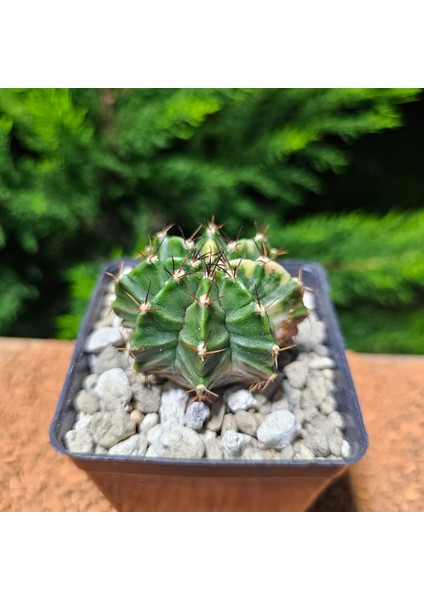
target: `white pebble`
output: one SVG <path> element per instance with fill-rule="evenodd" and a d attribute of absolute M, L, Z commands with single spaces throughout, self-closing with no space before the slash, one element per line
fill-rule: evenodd
<path fill-rule="evenodd" d="M 220 438 L 216 436 L 215 432 L 207 430 L 204 435 L 205 435 L 204 441 L 206 450 L 206 458 L 213 460 L 221 460 L 223 457 L 223 453 L 220 444 Z M 212 436 L 206 434 L 212 434 L 213 438 Z"/>
<path fill-rule="evenodd" d="M 239 409 L 235 414 L 235 417 L 237 425 L 238 430 L 243 433 L 253 436 L 256 435 L 257 427 L 258 429 L 258 424 L 256 419 L 254 415 L 244 410 Z"/>
<path fill-rule="evenodd" d="M 135 433 L 136 427 L 135 423 L 131 420 L 125 410 L 119 409 L 119 410 L 104 412 L 99 412 L 92 416 L 91 420 L 88 427 L 96 443 L 100 444 L 106 448 L 108 448 L 129 437 Z"/>
<path fill-rule="evenodd" d="M 114 327 L 103 327 L 92 332 L 88 337 L 86 341 L 85 348 L 86 352 L 95 353 L 99 352 L 109 345 L 117 346 L 123 344 L 124 338 L 121 329 Z"/>
<path fill-rule="evenodd" d="M 217 433 L 206 429 L 204 432 L 199 434 L 202 439 L 206 445 L 207 442 L 217 438 Z"/>
<path fill-rule="evenodd" d="M 307 422 L 311 422 L 314 417 L 318 414 L 318 410 L 315 406 L 311 405 L 306 407 L 303 411 L 304 420 Z"/>
<path fill-rule="evenodd" d="M 226 394 L 226 398 L 227 404 L 230 409 L 234 414 L 238 409 L 246 410 L 257 406 L 257 402 L 254 396 L 248 390 L 240 389 L 235 391 L 231 391 Z"/>
<path fill-rule="evenodd" d="M 125 408 L 131 399 L 132 393 L 128 378 L 124 371 L 120 368 L 113 368 L 104 372 L 99 376 L 98 381 L 94 390 L 100 400 L 100 403 L 102 410 L 117 410 L 123 408 Z"/>
<path fill-rule="evenodd" d="M 280 452 L 280 456 L 281 460 L 289 460 L 293 459 L 294 455 L 294 449 L 292 445 L 288 445 L 288 446 L 281 450 Z"/>
<path fill-rule="evenodd" d="M 94 367 L 94 373 L 98 375 L 110 369 L 115 368 L 119 368 L 126 369 L 128 365 L 128 359 L 126 354 L 117 350 L 114 346 L 108 345 L 98 356 L 98 358 Z"/>
<path fill-rule="evenodd" d="M 100 410 L 100 405 L 98 397 L 94 393 L 90 393 L 84 389 L 79 391 L 74 400 L 74 405 L 77 410 L 91 415 Z"/>
<path fill-rule="evenodd" d="M 271 413 L 272 411 L 272 403 L 268 401 L 268 402 L 262 405 L 259 409 L 259 414 L 263 416 L 265 416 Z"/>
<path fill-rule="evenodd" d="M 205 445 L 199 434 L 192 429 L 178 425 L 168 426 L 162 429 L 161 433 L 155 441 L 154 448 L 158 456 L 162 457 L 179 458 L 202 458 L 205 451 Z"/>
<path fill-rule="evenodd" d="M 310 460 L 314 459 L 314 454 L 311 449 L 306 446 L 303 442 L 297 441 L 299 442 L 295 442 L 294 447 L 294 458 L 302 460 Z"/>
<path fill-rule="evenodd" d="M 161 396 L 161 404 L 159 409 L 160 423 L 165 426 L 178 425 L 183 425 L 188 397 L 184 390 L 177 388 L 172 388 L 163 392 Z"/>
<path fill-rule="evenodd" d="M 92 437 L 87 428 L 83 428 L 78 430 L 72 430 L 68 431 L 65 435 L 65 444 L 71 452 L 82 453 L 92 452 L 94 447 L 94 442 Z"/>
<path fill-rule="evenodd" d="M 333 396 L 327 396 L 325 400 L 321 403 L 320 409 L 323 414 L 329 415 L 334 411 L 336 407 L 336 402 Z"/>
<path fill-rule="evenodd" d="M 268 402 L 269 401 L 267 397 L 267 396 L 264 395 L 259 393 L 253 394 L 256 401 L 256 408 L 258 408 L 258 409 Z"/>
<path fill-rule="evenodd" d="M 216 432 L 220 431 L 221 429 L 225 413 L 225 404 L 223 401 L 219 401 L 212 406 L 211 413 L 211 419 L 207 422 L 206 427 L 209 430 Z"/>
<path fill-rule="evenodd" d="M 304 360 L 300 360 L 289 364 L 285 367 L 284 371 L 287 377 L 288 382 L 293 388 L 300 389 L 304 388 L 307 380 L 308 372 L 308 361 Z"/>
<path fill-rule="evenodd" d="M 333 360 L 329 357 L 321 357 L 317 356 L 319 357 L 314 358 L 309 361 L 309 368 L 312 369 L 322 370 L 325 369 L 334 369 L 335 364 Z"/>
<path fill-rule="evenodd" d="M 257 440 L 258 438 L 260 448 L 269 448 L 282 449 L 291 443 L 297 434 L 297 424 L 294 416 L 291 412 L 284 410 L 273 412 L 266 416 L 263 422 L 259 427 L 257 433 Z"/>
<path fill-rule="evenodd" d="M 184 420 L 184 425 L 196 431 L 200 431 L 203 427 L 206 420 L 210 414 L 210 410 L 206 403 L 200 402 L 195 401 L 187 406 L 185 415 Z"/>
<path fill-rule="evenodd" d="M 90 371 L 94 371 L 96 363 L 97 363 L 98 357 L 96 354 L 91 353 L 90 355 L 89 353 L 87 360 L 88 366 Z"/>
<path fill-rule="evenodd" d="M 328 379 L 331 381 L 334 381 L 335 377 L 335 373 L 334 369 L 327 369 L 327 368 L 322 370 L 322 374 Z"/>
<path fill-rule="evenodd" d="M 295 338 L 296 344 L 306 350 L 314 350 L 316 346 L 321 344 L 325 341 L 326 335 L 326 328 L 324 323 L 314 319 L 312 314 L 310 317 L 299 324 L 297 328 L 298 332 Z"/>
<path fill-rule="evenodd" d="M 113 316 L 110 310 L 106 310 L 108 311 L 102 311 L 102 315 L 104 314 L 101 319 L 95 322 L 93 326 L 94 329 L 98 329 L 110 326 L 113 326 Z"/>
<path fill-rule="evenodd" d="M 134 435 L 123 441 L 115 445 L 110 448 L 108 453 L 111 455 L 144 456 L 147 449 L 147 437 L 143 434 L 139 433 Z"/>
<path fill-rule="evenodd" d="M 147 433 L 148 443 L 152 445 L 154 445 L 155 444 L 163 429 L 163 424 L 162 426 L 159 422 L 150 428 Z"/>
<path fill-rule="evenodd" d="M 251 438 L 249 435 L 232 431 L 226 431 L 221 439 L 221 448 L 226 459 L 230 459 L 239 457 L 244 449 L 249 445 Z"/>
<path fill-rule="evenodd" d="M 83 389 L 84 389 L 89 392 L 93 390 L 97 382 L 97 378 L 96 374 L 92 373 L 88 375 L 83 379 L 82 384 Z"/>
<path fill-rule="evenodd" d="M 327 456 L 329 453 L 329 447 L 328 440 L 326 434 L 317 431 L 315 432 L 311 432 L 308 437 L 307 442 L 308 440 L 308 445 L 313 452 L 315 456 Z"/>
<path fill-rule="evenodd" d="M 346 459 L 347 458 L 350 456 L 351 452 L 351 447 L 348 441 L 347 440 L 343 440 L 342 446 L 341 449 L 341 456 Z"/>
<path fill-rule="evenodd" d="M 116 327 L 118 328 L 122 326 L 123 320 L 122 318 L 118 316 L 112 311 L 111 312 L 113 318 L 112 322 L 112 326 Z"/>
<path fill-rule="evenodd" d="M 311 406 L 315 406 L 315 399 L 312 394 L 311 389 L 308 387 L 303 390 L 300 402 L 300 407 L 303 409 L 307 408 Z"/>
<path fill-rule="evenodd" d="M 310 291 L 309 290 L 305 290 L 303 294 L 303 303 L 305 307 L 311 310 L 315 310 L 315 298 L 314 294 Z"/>
<path fill-rule="evenodd" d="M 235 417 L 232 413 L 226 413 L 224 417 L 221 430 L 221 435 L 222 435 L 227 431 L 237 431 L 237 423 Z"/>
<path fill-rule="evenodd" d="M 77 416 L 76 423 L 75 421 L 73 429 L 77 431 L 83 429 L 87 428 L 92 418 L 92 415 L 80 412 Z"/>
<path fill-rule="evenodd" d="M 319 344 L 315 346 L 314 351 L 317 355 L 322 356 L 328 356 L 329 354 L 329 350 L 326 345 L 321 344 Z"/>
<path fill-rule="evenodd" d="M 294 388 L 290 385 L 288 381 L 283 380 L 282 386 L 283 390 L 283 398 L 287 399 L 289 405 L 289 409 L 292 411 L 300 407 L 300 402 L 302 393 L 301 390 Z"/>
<path fill-rule="evenodd" d="M 130 383 L 133 397 L 134 407 L 145 414 L 150 413 L 158 412 L 159 410 L 161 398 L 161 391 L 158 386 L 150 385 L 145 385 L 141 374 L 135 373 L 130 377 Z"/>
<path fill-rule="evenodd" d="M 334 411 L 328 415 L 328 418 L 331 423 L 336 427 L 342 428 L 344 425 L 344 421 L 342 416 L 338 411 Z"/>
<path fill-rule="evenodd" d="M 242 452 L 241 457 L 246 460 L 252 460 L 252 461 L 256 460 L 260 461 L 265 460 L 269 460 L 274 458 L 273 451 L 269 450 L 262 449 L 250 446 L 247 446 Z"/>
<path fill-rule="evenodd" d="M 308 387 L 311 393 L 314 400 L 315 405 L 318 406 L 324 401 L 327 396 L 328 392 L 328 386 L 326 378 L 318 371 L 311 374 L 308 378 Z"/>
<path fill-rule="evenodd" d="M 159 423 L 159 415 L 156 413 L 150 413 L 145 415 L 142 421 L 138 427 L 138 431 L 147 435 L 150 430 L 156 425 Z"/>
<path fill-rule="evenodd" d="M 328 437 L 329 450 L 333 455 L 340 456 L 341 454 L 343 441 L 343 435 L 339 429 L 335 429 Z"/>
<path fill-rule="evenodd" d="M 295 417 L 298 429 L 301 427 L 303 423 L 305 418 L 303 409 L 296 409 L 293 413 Z"/>

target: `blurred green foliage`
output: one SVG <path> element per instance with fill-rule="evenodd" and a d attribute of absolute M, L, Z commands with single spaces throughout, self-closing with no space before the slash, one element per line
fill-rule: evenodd
<path fill-rule="evenodd" d="M 303 219 L 275 232 L 272 238 L 274 244 L 286 248 L 291 258 L 301 258 L 320 262 L 326 270 L 331 284 L 332 298 L 336 305 L 339 318 L 350 348 L 370 352 L 424 353 L 424 313 L 423 309 L 424 289 L 424 210 L 401 213 L 390 213 L 382 217 L 359 213 L 343 215 L 324 214 Z"/>
<path fill-rule="evenodd" d="M 134 89 L 130 90 L 64 89 L 0 90 L 0 333 L 8 335 L 74 337 L 99 267 L 110 257 L 131 253 L 144 236 L 170 222 L 179 223 L 187 233 L 212 213 L 226 223 L 226 231 L 234 236 L 242 224 L 248 232 L 254 221 L 272 224 L 273 242 L 287 248 L 292 256 L 320 261 L 329 271 L 333 292 L 348 346 L 365 351 L 424 352 L 423 320 L 418 310 L 424 289 L 422 260 L 423 218 L 421 211 L 408 214 L 387 214 L 391 208 L 402 208 L 402 201 L 379 196 L 374 207 L 367 198 L 354 198 L 355 181 L 351 182 L 348 202 L 344 204 L 344 194 L 328 195 L 329 181 L 348 181 L 350 161 L 355 166 L 355 147 L 369 139 L 379 139 L 390 134 L 370 135 L 402 126 L 403 105 L 419 98 L 418 89 Z M 381 165 L 391 161 L 393 152 L 384 160 L 384 141 L 376 148 Z M 407 205 L 418 210 L 417 192 Z M 354 214 L 339 214 L 345 208 L 362 210 Z"/>

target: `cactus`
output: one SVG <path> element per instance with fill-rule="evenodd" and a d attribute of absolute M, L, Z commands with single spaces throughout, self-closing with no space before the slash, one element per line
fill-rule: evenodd
<path fill-rule="evenodd" d="M 303 303 L 303 287 L 301 282 L 291 276 L 275 259 L 279 253 L 268 247 L 265 232 L 259 232 L 253 240 L 245 239 L 229 240 L 212 218 L 198 238 L 200 226 L 190 238 L 170 235 L 168 227 L 149 240 L 149 245 L 141 255 L 141 260 L 129 274 L 116 276 L 116 299 L 112 308 L 123 320 L 123 325 L 134 330 L 129 343 L 136 370 L 145 374 L 154 374 L 171 379 L 195 393 L 194 399 L 211 401 L 218 396 L 213 390 L 229 383 L 246 382 L 251 384 L 251 389 L 262 389 L 276 377 L 279 354 L 297 332 L 296 325 L 309 314 Z"/>

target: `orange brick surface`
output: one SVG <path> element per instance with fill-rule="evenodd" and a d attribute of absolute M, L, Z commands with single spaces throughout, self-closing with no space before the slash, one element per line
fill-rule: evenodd
<path fill-rule="evenodd" d="M 351 481 L 353 497 L 359 509 L 365 511 L 424 511 L 424 358 L 409 356 L 369 355 L 349 353 L 349 359 L 370 439 L 370 445 L 366 457 L 351 468 Z"/>
<path fill-rule="evenodd" d="M 112 507 L 87 476 L 66 457 L 59 454 L 50 446 L 48 431 L 73 349 L 73 342 L 0 338 L 0 511 L 113 511 Z M 370 439 L 370 447 L 365 457 L 325 491 L 310 510 L 317 511 L 424 511 L 424 357 L 369 355 L 348 352 L 348 355 Z"/>

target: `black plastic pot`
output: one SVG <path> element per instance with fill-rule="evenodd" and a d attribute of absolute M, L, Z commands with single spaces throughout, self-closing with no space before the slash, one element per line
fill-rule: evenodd
<path fill-rule="evenodd" d="M 326 344 L 335 363 L 336 387 L 335 398 L 345 423 L 345 436 L 351 447 L 350 458 L 343 460 L 239 461 L 200 459 L 188 460 L 100 455 L 92 453 L 78 454 L 69 452 L 64 445 L 64 434 L 72 428 L 75 416 L 72 399 L 81 387 L 82 379 L 88 374 L 87 355 L 84 351 L 85 341 L 99 316 L 106 284 L 111 281 L 105 272 L 118 273 L 120 262 L 108 265 L 101 274 L 76 341 L 75 349 L 50 429 L 50 441 L 57 451 L 70 457 L 73 462 L 87 473 L 114 506 L 121 511 L 304 511 L 328 484 L 351 464 L 357 462 L 364 454 L 369 444 L 354 386 L 345 353 L 343 340 L 330 298 L 325 271 L 316 263 L 289 260 L 280 262 L 294 276 L 301 266 L 303 283 L 314 290 L 317 315 L 327 324 Z M 133 264 L 132 260 L 125 260 L 126 264 Z"/>

